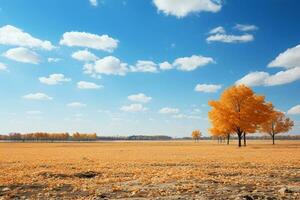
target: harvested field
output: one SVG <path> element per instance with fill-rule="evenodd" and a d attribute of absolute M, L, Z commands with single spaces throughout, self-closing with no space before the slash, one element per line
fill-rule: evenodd
<path fill-rule="evenodd" d="M 187 141 L 185 142 L 106 142 L 84 143 L 0 143 L 0 199 L 248 199 L 300 199 L 300 141 L 277 141 L 277 145 L 271 145 L 269 141 L 250 141 L 247 147 L 238 148 L 235 141 L 233 145 L 218 144 L 214 141 L 202 141 L 198 143 Z"/>

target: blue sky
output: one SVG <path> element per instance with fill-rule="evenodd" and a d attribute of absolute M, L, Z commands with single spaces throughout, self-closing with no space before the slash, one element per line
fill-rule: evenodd
<path fill-rule="evenodd" d="M 279 109 L 287 113 L 297 124 L 291 133 L 300 133 L 300 95 L 299 91 L 300 67 L 300 14 L 298 10 L 300 2 L 296 0 L 237 1 L 189 0 L 184 1 L 166 0 L 143 1 L 135 0 L 79 0 L 75 1 L 59 0 L 44 1 L 24 0 L 0 0 L 0 88 L 1 92 L 0 105 L 0 133 L 17 132 L 46 131 L 57 132 L 64 131 L 96 132 L 100 135 L 163 134 L 177 137 L 188 136 L 193 129 L 200 129 L 206 134 L 210 125 L 206 115 L 209 110 L 207 102 L 212 99 L 217 99 L 224 89 L 236 83 L 243 83 L 252 87 L 258 93 L 263 95 Z"/>

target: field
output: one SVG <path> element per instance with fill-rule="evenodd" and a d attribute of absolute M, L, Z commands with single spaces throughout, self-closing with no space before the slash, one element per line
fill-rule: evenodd
<path fill-rule="evenodd" d="M 84 143 L 0 143 L 0 199 L 248 199 L 300 199 L 300 141 L 277 141 L 277 145 L 270 145 L 271 141 L 249 141 L 249 146 L 240 148 L 236 147 L 236 140 L 232 145 L 218 144 L 214 141 L 201 141 L 197 143 L 189 141 L 181 142 L 106 142 Z"/>

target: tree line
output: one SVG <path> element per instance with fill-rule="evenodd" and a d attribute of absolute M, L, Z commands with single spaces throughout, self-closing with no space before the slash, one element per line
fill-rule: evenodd
<path fill-rule="evenodd" d="M 41 132 L 38 132 L 34 133 L 27 133 L 23 134 L 19 133 L 10 133 L 7 135 L 0 135 L 0 140 L 20 141 L 68 141 L 93 141 L 97 139 L 97 137 L 96 133 L 79 133 L 77 132 L 72 134 L 66 133 L 51 133 Z"/>
<path fill-rule="evenodd" d="M 229 145 L 230 136 L 236 135 L 238 139 L 238 146 L 241 147 L 243 142 L 245 147 L 248 134 L 259 133 L 270 134 L 274 145 L 275 143 L 275 136 L 278 134 L 290 131 L 294 125 L 294 122 L 289 118 L 285 116 L 285 113 L 275 108 L 271 102 L 267 102 L 264 96 L 255 94 L 252 89 L 244 85 L 235 85 L 225 90 L 221 95 L 220 100 L 209 101 L 209 105 L 213 108 L 209 112 L 208 116 L 212 125 L 209 131 L 212 137 L 222 138 L 226 138 Z"/>

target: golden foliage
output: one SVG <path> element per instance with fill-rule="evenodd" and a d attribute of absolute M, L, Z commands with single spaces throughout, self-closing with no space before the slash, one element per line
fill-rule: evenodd
<path fill-rule="evenodd" d="M 192 138 L 195 140 L 199 140 L 199 139 L 201 136 L 201 131 L 199 130 L 195 130 L 193 131 L 192 132 Z"/>

